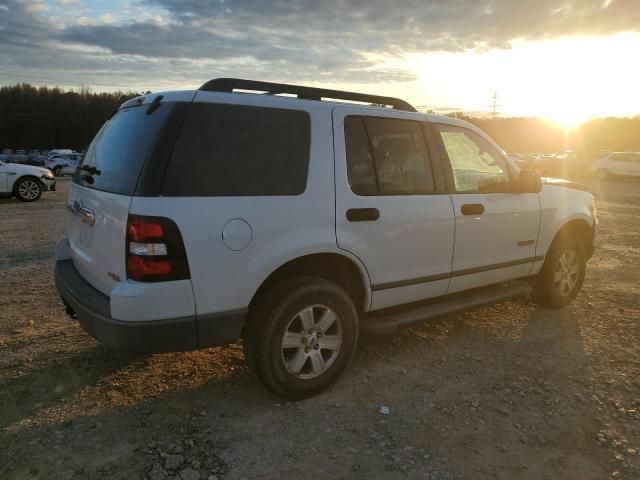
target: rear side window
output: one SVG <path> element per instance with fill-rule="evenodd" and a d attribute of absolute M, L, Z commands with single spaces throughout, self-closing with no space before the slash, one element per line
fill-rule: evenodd
<path fill-rule="evenodd" d="M 307 178 L 310 142 L 310 119 L 306 112 L 296 110 L 204 103 L 193 103 L 190 107 L 179 135 L 165 177 L 163 194 L 170 196 L 254 196 L 297 195 L 304 192 Z"/>
<path fill-rule="evenodd" d="M 80 166 L 95 167 L 96 173 L 89 175 L 84 170 L 77 170 L 74 176 L 74 181 L 86 187 L 118 194 L 133 195 L 144 163 L 150 151 L 161 135 L 162 128 L 172 114 L 175 104 L 169 103 L 162 103 L 152 114 L 147 114 L 148 107 L 144 105 L 121 110 L 105 123 L 93 140 Z"/>
<path fill-rule="evenodd" d="M 345 120 L 345 135 L 347 159 L 348 178 L 352 191 L 358 195 L 406 195 L 427 194 L 435 192 L 434 178 L 427 149 L 420 122 L 410 120 L 370 117 L 347 116 Z"/>

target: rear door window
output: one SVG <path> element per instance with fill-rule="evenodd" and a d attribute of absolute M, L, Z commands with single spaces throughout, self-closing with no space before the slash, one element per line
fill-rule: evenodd
<path fill-rule="evenodd" d="M 254 196 L 299 195 L 306 189 L 310 143 L 310 117 L 305 111 L 271 108 L 207 103 L 192 103 L 190 107 L 179 135 L 164 179 L 163 194 L 169 196 Z"/>
<path fill-rule="evenodd" d="M 347 161 L 348 177 L 349 184 L 351 189 L 355 194 L 364 196 L 378 194 L 378 188 L 375 168 L 368 137 L 364 123 L 364 120 L 360 117 L 350 116 L 345 118 L 345 134 Z"/>
<path fill-rule="evenodd" d="M 348 178 L 352 191 L 358 195 L 406 195 L 427 194 L 435 192 L 434 178 L 426 145 L 420 122 L 409 120 L 387 118 L 348 116 L 345 120 L 345 135 L 347 159 Z"/>

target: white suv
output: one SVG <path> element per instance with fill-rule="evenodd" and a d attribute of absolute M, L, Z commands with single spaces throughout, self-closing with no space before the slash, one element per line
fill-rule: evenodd
<path fill-rule="evenodd" d="M 64 154 L 60 154 L 50 155 L 45 162 L 45 166 L 54 173 L 57 177 L 65 175 L 73 175 L 75 171 L 82 159 L 82 155 L 77 153 L 66 153 Z"/>
<path fill-rule="evenodd" d="M 520 170 L 489 137 L 472 125 L 453 118 L 420 114 L 404 101 L 393 98 L 234 79 L 216 79 L 195 90 L 144 95 L 124 103 L 96 135 L 69 189 L 68 236 L 56 245 L 55 282 L 68 312 L 97 340 L 114 348 L 144 352 L 187 350 L 244 341 L 247 362 L 272 392 L 297 399 L 322 391 L 335 380 L 354 354 L 360 330 L 383 333 L 437 316 L 529 293 L 539 302 L 558 308 L 570 302 L 581 288 L 587 260 L 592 255 L 596 220 L 592 196 L 578 185 L 562 180 L 541 179 L 536 172 Z"/>
<path fill-rule="evenodd" d="M 591 168 L 590 171 L 597 180 L 606 180 L 610 177 L 640 177 L 640 153 L 628 152 L 612 152 L 597 160 Z"/>

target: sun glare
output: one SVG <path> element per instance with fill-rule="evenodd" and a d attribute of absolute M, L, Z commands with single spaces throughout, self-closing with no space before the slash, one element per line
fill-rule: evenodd
<path fill-rule="evenodd" d="M 445 52 L 409 55 L 401 61 L 385 61 L 386 67 L 411 69 L 416 73 L 418 80 L 406 83 L 406 96 L 417 104 L 436 108 L 441 106 L 477 114 L 487 114 L 490 110 L 490 95 L 494 90 L 498 96 L 498 111 L 503 116 L 533 116 L 543 118 L 569 129 L 593 117 L 637 115 L 640 111 L 640 95 L 634 94 L 640 84 L 640 64 L 636 59 L 640 58 L 640 34 L 621 34 L 607 37 L 571 37 L 554 40 L 534 41 L 517 41 L 508 49 L 485 51 Z"/>
<path fill-rule="evenodd" d="M 590 113 L 587 108 L 580 104 L 576 105 L 569 105 L 565 104 L 555 112 L 551 108 L 544 114 L 539 116 L 550 123 L 563 127 L 566 130 L 571 130 L 575 128 L 596 116 Z"/>

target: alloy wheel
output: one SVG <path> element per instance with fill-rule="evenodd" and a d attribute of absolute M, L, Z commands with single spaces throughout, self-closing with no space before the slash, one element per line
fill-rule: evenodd
<path fill-rule="evenodd" d="M 22 198 L 29 200 L 33 200 L 37 198 L 40 192 L 40 186 L 33 180 L 25 180 L 18 186 L 18 191 Z"/>
<path fill-rule="evenodd" d="M 580 267 L 578 259 L 578 254 L 572 249 L 567 249 L 562 253 L 557 262 L 554 271 L 554 277 L 553 279 L 554 287 L 561 296 L 568 296 L 575 288 L 579 278 L 580 272 Z"/>
<path fill-rule="evenodd" d="M 298 312 L 288 323 L 281 341 L 281 351 L 282 359 L 289 373 L 299 379 L 305 380 L 315 378 L 327 371 L 340 355 L 343 339 L 342 322 L 334 310 L 324 305 L 311 305 Z"/>

